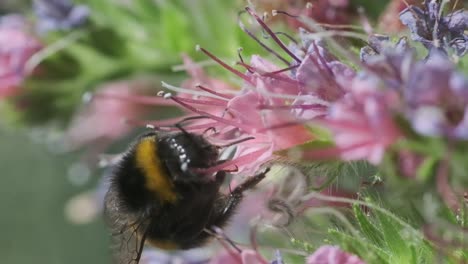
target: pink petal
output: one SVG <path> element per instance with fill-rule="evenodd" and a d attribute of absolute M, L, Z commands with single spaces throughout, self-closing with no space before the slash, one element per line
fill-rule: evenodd
<path fill-rule="evenodd" d="M 312 255 L 307 258 L 307 264 L 365 264 L 365 262 L 360 259 L 356 256 L 341 250 L 338 246 L 325 245 L 316 250 Z"/>

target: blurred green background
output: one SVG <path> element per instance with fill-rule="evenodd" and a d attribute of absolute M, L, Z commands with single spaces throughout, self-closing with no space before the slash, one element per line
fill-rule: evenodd
<path fill-rule="evenodd" d="M 96 220 L 88 224 L 78 225 L 70 223 L 65 216 L 64 209 L 68 200 L 75 195 L 94 186 L 96 181 L 91 180 L 85 185 L 78 187 L 74 186 L 67 178 L 67 174 L 72 162 L 77 160 L 77 157 L 71 154 L 63 155 L 55 155 L 48 151 L 46 146 L 33 143 L 30 138 L 20 131 L 7 131 L 0 128 L 0 208 L 1 212 L 0 223 L 2 230 L 0 237 L 0 263 L 19 264 L 34 263 L 43 264 L 106 263 L 110 263 L 110 252 L 109 241 L 103 218 L 99 215 Z"/>

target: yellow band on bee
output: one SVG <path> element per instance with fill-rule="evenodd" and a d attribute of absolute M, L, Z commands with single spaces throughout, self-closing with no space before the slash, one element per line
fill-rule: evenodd
<path fill-rule="evenodd" d="M 137 166 L 143 170 L 144 175 L 146 182 L 146 187 L 153 192 L 161 199 L 168 202 L 174 202 L 177 200 L 177 196 L 172 183 L 162 167 L 161 161 L 157 155 L 156 136 L 153 136 L 144 138 L 140 141 L 136 147 L 136 160 Z"/>

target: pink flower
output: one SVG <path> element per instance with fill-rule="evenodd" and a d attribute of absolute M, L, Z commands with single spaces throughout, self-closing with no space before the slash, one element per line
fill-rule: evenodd
<path fill-rule="evenodd" d="M 285 0 L 274 1 L 268 0 L 255 1 L 260 4 L 262 9 L 266 11 L 275 10 L 283 11 L 295 16 L 307 16 L 321 23 L 330 24 L 345 24 L 349 23 L 351 18 L 350 1 L 348 0 L 319 0 L 313 1 L 299 0 L 301 1 Z M 284 16 L 284 20 L 292 27 L 296 28 L 303 27 L 303 24 L 298 20 L 288 16 Z"/>
<path fill-rule="evenodd" d="M 142 95 L 148 87 L 144 83 L 136 81 L 120 81 L 106 84 L 99 88 L 91 100 L 80 111 L 75 117 L 67 131 L 68 142 L 74 147 L 76 147 L 88 144 L 100 143 L 104 145 L 123 136 L 130 131 L 134 127 L 124 121 L 133 121 L 141 117 L 156 105 L 167 105 L 167 101 L 157 97 L 153 97 L 149 98 Z"/>
<path fill-rule="evenodd" d="M 422 163 L 424 162 L 424 157 L 422 156 L 407 150 L 402 150 L 397 154 L 399 168 L 402 176 L 413 179 L 417 177 L 417 171 Z"/>
<path fill-rule="evenodd" d="M 302 154 L 307 158 L 328 158 L 338 156 L 344 160 L 367 160 L 374 164 L 378 164 L 382 159 L 386 149 L 400 138 L 401 134 L 397 124 L 395 123 L 392 109 L 398 107 L 398 97 L 391 91 L 383 91 L 379 89 L 378 82 L 370 78 L 356 78 L 351 85 L 351 90 L 346 96 L 332 105 L 328 116 L 319 122 L 331 130 L 336 147 L 323 150 L 318 150 Z"/>
<path fill-rule="evenodd" d="M 25 72 L 25 65 L 32 55 L 39 51 L 42 47 L 41 43 L 33 36 L 27 32 L 27 26 L 25 21 L 19 16 L 11 15 L 0 18 L 0 98 L 8 97 L 18 94 L 23 80 L 29 73 Z"/>
<path fill-rule="evenodd" d="M 186 111 L 191 113 L 184 118 L 203 117 L 184 126 L 187 131 L 216 131 L 205 136 L 216 145 L 227 145 L 231 142 L 246 138 L 251 139 L 237 144 L 231 160 L 209 169 L 209 173 L 230 167 L 237 167 L 240 172 L 251 173 L 258 169 L 260 165 L 274 158 L 276 151 L 287 149 L 307 142 L 315 138 L 303 123 L 323 117 L 328 113 L 331 103 L 341 100 L 346 93 L 346 85 L 354 79 L 355 71 L 339 61 L 327 51 L 325 45 L 306 32 L 301 30 L 302 44 L 291 44 L 289 49 L 251 8 L 246 8 L 247 13 L 255 19 L 279 47 L 291 58 L 292 62 L 266 46 L 260 39 L 242 25 L 241 26 L 246 32 L 282 62 L 286 63 L 287 67 L 283 68 L 259 56 L 252 56 L 249 64 L 242 59 L 237 63 L 245 68 L 245 73 L 227 64 L 201 47 L 201 51 L 242 80 L 242 88 L 238 88 L 206 76 L 200 68 L 195 66 L 189 59 L 185 58 L 185 65 L 192 77 L 183 84 L 183 89 L 165 84 L 166 88 L 177 91 L 176 95 L 166 93 L 162 95 L 180 105 Z M 163 122 L 154 122 L 153 125 L 160 127 Z"/>
<path fill-rule="evenodd" d="M 365 262 L 360 259 L 356 256 L 349 253 L 343 251 L 337 246 L 324 245 L 317 249 L 312 255 L 307 258 L 307 264 L 365 264 Z"/>
<path fill-rule="evenodd" d="M 222 251 L 217 255 L 212 258 L 209 264 L 267 264 L 268 262 L 260 256 L 258 252 L 251 249 L 245 249 L 240 252 L 229 251 L 227 250 Z"/>
<path fill-rule="evenodd" d="M 196 130 L 214 128 L 217 132 L 206 136 L 209 140 L 221 146 L 242 138 L 253 137 L 253 139 L 236 144 L 237 148 L 233 160 L 221 164 L 211 169 L 213 172 L 234 165 L 242 172 L 254 172 L 261 165 L 274 157 L 273 152 L 306 142 L 312 139 L 310 132 L 302 125 L 291 123 L 295 118 L 295 113 L 286 105 L 288 96 L 295 98 L 299 93 L 298 83 L 285 73 L 279 72 L 269 75 L 269 73 L 280 70 L 277 66 L 257 56 L 253 56 L 250 65 L 244 64 L 249 70 L 245 74 L 232 68 L 204 49 L 201 50 L 245 81 L 245 87 L 241 89 L 229 85 L 223 84 L 218 80 L 206 78 L 200 70 L 190 67 L 191 76 L 210 84 L 219 85 L 213 87 L 197 86 L 198 91 L 193 87 L 188 87 L 178 92 L 176 96 L 166 94 L 165 96 L 180 104 L 183 108 L 201 116 L 208 117 L 191 123 L 183 128 L 190 130 Z M 184 84 L 195 83 L 191 79 Z M 153 124 L 158 125 L 159 121 Z"/>

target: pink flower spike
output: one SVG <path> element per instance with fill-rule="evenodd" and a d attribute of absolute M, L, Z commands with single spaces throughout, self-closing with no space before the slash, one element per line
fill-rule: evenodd
<path fill-rule="evenodd" d="M 312 255 L 307 258 L 307 264 L 365 264 L 365 262 L 355 255 L 346 252 L 341 250 L 338 246 L 325 245 L 317 249 Z"/>
<path fill-rule="evenodd" d="M 117 139 L 129 132 L 133 128 L 125 121 L 138 119 L 153 108 L 153 107 L 130 100 L 122 100 L 127 96 L 138 96 L 137 91 L 140 86 L 139 82 L 123 81 L 107 83 L 98 89 L 98 94 L 106 94 L 106 96 L 93 97 L 75 117 L 72 121 L 66 132 L 67 141 L 74 148 L 90 143 L 94 145 L 98 142 L 105 144 Z"/>
<path fill-rule="evenodd" d="M 42 48 L 42 44 L 32 35 L 27 32 L 27 28 L 28 26 L 25 20 L 19 16 L 12 15 L 8 16 L 0 17 L 0 98 L 8 97 L 20 93 L 20 87 L 24 79 L 29 74 L 26 70 L 26 65 L 29 59 Z"/>
<path fill-rule="evenodd" d="M 334 103 L 330 109 L 329 115 L 325 119 L 318 122 L 331 130 L 336 147 L 335 152 L 340 154 L 340 157 L 345 160 L 367 160 L 374 164 L 379 164 L 387 148 L 394 143 L 402 136 L 398 126 L 395 122 L 392 112 L 392 100 L 387 97 L 385 93 L 376 89 L 364 93 L 360 93 L 353 87 L 352 91 L 343 98 Z M 325 151 L 332 153 L 330 149 L 317 151 L 320 152 Z M 318 153 L 309 153 L 308 156 L 314 156 Z"/>

